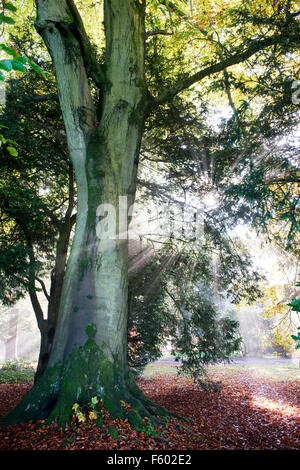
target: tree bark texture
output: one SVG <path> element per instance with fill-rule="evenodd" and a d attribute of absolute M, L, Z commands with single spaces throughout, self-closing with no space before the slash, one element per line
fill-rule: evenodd
<path fill-rule="evenodd" d="M 144 5 L 134 0 L 105 0 L 106 63 L 102 71 L 97 70 L 86 34 L 74 3 L 66 0 L 36 0 L 37 10 L 36 28 L 43 38 L 51 55 L 55 69 L 60 103 L 66 128 L 69 151 L 75 173 L 77 188 L 77 212 L 75 233 L 62 288 L 60 307 L 53 345 L 47 369 L 21 403 L 3 420 L 4 424 L 48 418 L 50 422 L 56 419 L 62 426 L 70 419 L 74 402 L 85 404 L 94 396 L 103 399 L 104 405 L 114 416 L 124 416 L 120 400 L 129 402 L 133 407 L 128 419 L 136 427 L 142 427 L 142 417 L 154 418 L 156 414 L 167 414 L 166 410 L 147 399 L 138 388 L 130 374 L 127 363 L 128 250 L 128 243 L 124 233 L 114 239 L 98 239 L 96 231 L 97 223 L 97 210 L 100 204 L 111 204 L 116 210 L 118 228 L 123 223 L 119 214 L 119 198 L 126 196 L 128 207 L 134 202 L 138 158 L 148 103 L 144 71 Z M 92 99 L 88 77 L 96 77 L 100 80 L 102 104 L 100 114 Z"/>

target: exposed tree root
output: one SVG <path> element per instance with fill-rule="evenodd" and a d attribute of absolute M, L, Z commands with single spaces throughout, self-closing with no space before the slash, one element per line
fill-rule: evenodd
<path fill-rule="evenodd" d="M 103 406 L 113 418 L 127 419 L 134 429 L 142 430 L 145 424 L 143 420 L 147 418 L 153 427 L 164 424 L 164 418 L 173 416 L 181 420 L 188 420 L 175 413 L 171 412 L 147 398 L 138 387 L 128 369 L 124 371 L 116 359 L 112 363 L 104 353 L 94 341 L 93 338 L 89 338 L 84 346 L 74 349 L 69 360 L 65 364 L 58 363 L 53 367 L 47 369 L 41 378 L 28 393 L 17 407 L 0 420 L 1 427 L 22 422 L 46 420 L 48 424 L 55 422 L 63 429 L 71 420 L 74 412 L 72 408 L 76 402 L 83 410 L 87 409 L 93 397 L 103 400 Z M 123 402 L 130 404 L 130 410 L 126 412 L 122 404 Z"/>

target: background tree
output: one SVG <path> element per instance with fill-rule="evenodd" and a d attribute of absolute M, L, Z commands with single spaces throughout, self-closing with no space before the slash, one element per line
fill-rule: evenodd
<path fill-rule="evenodd" d="M 295 313 L 296 312 L 299 316 L 300 308 L 300 299 L 298 298 L 296 299 L 292 299 L 291 303 L 289 305 Z M 292 335 L 292 339 L 295 341 L 295 345 L 296 349 L 299 349 L 300 345 L 300 327 L 298 327 L 297 335 Z M 296 284 L 298 288 L 299 286 L 300 288 L 300 284 L 299 282 Z"/>
<path fill-rule="evenodd" d="M 68 167 L 68 158 L 63 125 L 57 101 L 56 89 L 50 65 L 37 59 L 37 46 L 27 26 L 18 29 L 18 35 L 11 35 L 10 40 L 23 55 L 34 55 L 34 59 L 47 71 L 47 79 L 35 81 L 33 86 L 32 73 L 9 83 L 5 113 L 2 117 L 2 122 L 9 130 L 9 135 L 21 144 L 17 147 L 19 152 L 13 160 L 2 147 L 3 203 L 3 229 L 1 266 L 2 270 L 2 299 L 5 304 L 12 304 L 28 291 L 41 333 L 41 347 L 36 377 L 36 381 L 43 372 L 47 364 L 57 320 L 59 298 L 65 266 L 66 247 L 70 237 L 68 229 L 59 231 L 59 222 L 64 226 L 63 218 L 66 210 L 72 226 L 75 220 L 75 213 L 72 217 L 67 203 L 73 191 L 73 205 L 77 204 L 74 191 L 69 185 L 74 183 Z M 145 301 L 139 304 L 129 302 L 129 362 L 132 367 L 143 365 L 159 356 L 162 338 L 178 334 L 178 331 L 171 327 L 174 323 L 171 307 L 165 303 L 166 292 L 160 288 L 152 291 L 151 297 L 154 302 Z M 129 280 L 136 300 L 143 292 L 142 288 L 148 290 L 146 283 L 137 288 L 137 278 L 142 279 L 141 261 L 138 259 L 137 275 Z M 37 293 L 41 289 L 48 303 L 47 314 L 42 308 Z M 24 236 L 24 229 L 30 235 L 32 248 L 29 250 Z M 152 123 L 152 135 L 161 125 L 161 119 Z M 29 283 L 28 276 L 30 269 L 35 275 Z M 138 334 L 134 335 L 131 326 L 134 321 L 136 330 Z M 47 283 L 48 271 L 51 271 L 49 288 Z M 39 43 L 40 57 L 43 53 L 43 46 Z M 156 149 L 163 152 L 163 143 Z M 196 256 L 191 248 L 189 256 Z M 161 334 L 163 324 L 168 325 Z M 50 225 L 45 225 L 45 215 Z M 45 166 L 45 154 L 49 163 Z M 136 349 L 137 337 L 140 347 Z M 152 264 L 156 265 L 157 254 Z M 24 216 L 20 222 L 20 213 Z M 9 175 L 7 171 L 8 165 L 10 169 Z M 25 213 L 29 215 L 25 221 Z M 170 249 L 175 250 L 171 243 Z M 156 310 L 157 316 L 152 316 Z"/>
<path fill-rule="evenodd" d="M 1 42 L 0 47 L 1 58 L 0 62 L 0 82 L 5 82 L 5 73 L 18 72 L 26 72 L 28 66 L 44 77 L 44 72 L 34 61 L 27 57 L 20 55 L 15 47 L 10 47 L 9 44 Z M 16 16 L 18 9 L 14 4 L 8 1 L 1 1 L 0 4 L 1 10 L 0 19 L 0 23 L 2 30 L 2 37 L 6 36 L 5 35 L 7 25 L 14 25 Z M 15 147 L 16 142 L 4 136 L 3 125 L 0 128 L 2 132 L 0 135 L 0 146 L 5 147 L 8 152 L 13 156 L 17 156 L 17 151 Z M 6 58 L 2 58 L 3 54 Z M 0 105 L 2 105 L 1 101 Z"/>

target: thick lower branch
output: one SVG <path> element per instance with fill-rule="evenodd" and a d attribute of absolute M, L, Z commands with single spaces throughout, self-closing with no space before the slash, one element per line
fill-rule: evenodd
<path fill-rule="evenodd" d="M 153 101 L 152 106 L 156 107 L 170 100 L 179 93 L 207 77 L 227 69 L 229 67 L 245 61 L 258 52 L 272 45 L 282 42 L 284 36 L 276 34 L 275 35 L 259 40 L 251 41 L 247 48 L 240 52 L 233 53 L 228 57 L 216 63 L 206 67 L 185 79 L 177 81 L 172 87 L 161 92 Z M 299 37 L 290 35 L 288 38 L 290 42 L 295 41 L 295 43 L 299 41 Z"/>

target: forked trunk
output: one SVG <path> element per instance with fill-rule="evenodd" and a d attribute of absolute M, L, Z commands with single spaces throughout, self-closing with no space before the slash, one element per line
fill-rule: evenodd
<path fill-rule="evenodd" d="M 126 201 L 128 208 L 134 201 L 138 157 L 146 113 L 147 105 L 144 71 L 144 6 L 134 0 L 105 0 L 106 62 L 100 125 L 96 124 L 98 117 L 95 112 L 89 88 L 82 47 L 87 45 L 73 2 L 38 0 L 38 30 L 42 35 L 52 56 L 56 71 L 60 100 L 66 128 L 70 153 L 74 167 L 77 185 L 78 204 L 75 234 L 65 276 L 57 327 L 48 367 L 42 376 L 18 407 L 9 414 L 4 422 L 9 423 L 34 419 L 57 419 L 61 426 L 71 418 L 73 403 L 87 404 L 93 396 L 103 399 L 104 406 L 115 416 L 125 417 L 120 401 L 131 402 L 132 408 L 129 419 L 137 428 L 142 426 L 142 418 L 167 413 L 163 408 L 150 402 L 137 387 L 128 370 L 127 361 L 127 298 L 128 294 L 127 235 L 127 212 L 119 206 Z M 100 222 L 108 208 L 114 209 L 116 216 L 116 237 L 111 226 L 106 234 L 98 230 L 106 224 Z M 80 33 L 84 43 L 78 44 Z"/>

